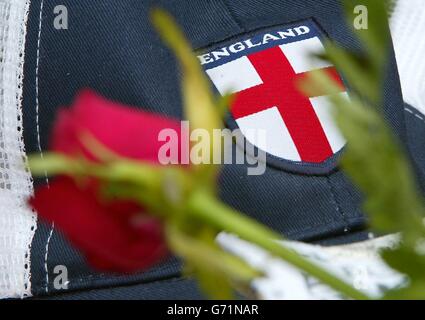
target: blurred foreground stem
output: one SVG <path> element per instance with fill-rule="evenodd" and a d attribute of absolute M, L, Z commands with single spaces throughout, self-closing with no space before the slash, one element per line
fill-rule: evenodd
<path fill-rule="evenodd" d="M 273 255 L 282 259 L 305 272 L 311 275 L 325 284 L 350 298 L 360 300 L 371 299 L 366 295 L 307 259 L 304 258 L 291 249 L 287 248 L 278 241 L 284 241 L 279 234 L 245 216 L 220 202 L 208 193 L 200 191 L 193 194 L 189 202 L 189 212 L 197 219 L 203 220 L 208 225 L 214 226 L 218 229 L 235 234 L 241 238 L 265 249 Z"/>

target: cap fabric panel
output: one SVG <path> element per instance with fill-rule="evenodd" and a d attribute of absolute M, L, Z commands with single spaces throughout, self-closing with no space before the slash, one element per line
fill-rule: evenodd
<path fill-rule="evenodd" d="M 47 150 L 51 127 L 57 107 L 70 104 L 78 90 L 89 87 L 110 99 L 174 117 L 182 117 L 179 78 L 179 72 L 172 54 L 162 43 L 149 23 L 148 10 L 156 1 L 127 0 L 123 1 L 104 0 L 100 1 L 50 0 L 44 3 L 41 38 L 38 44 L 40 18 L 40 0 L 32 0 L 27 35 L 24 93 L 24 138 L 28 152 L 38 152 L 37 126 L 39 130 L 42 150 Z M 361 211 L 361 195 L 344 175 L 338 169 L 327 175 L 295 174 L 269 165 L 262 176 L 246 176 L 246 165 L 225 165 L 220 180 L 220 195 L 225 202 L 292 239 L 301 240 L 319 240 L 346 234 L 363 229 L 366 221 Z M 159 1 L 163 7 L 175 16 L 196 48 L 200 49 L 255 30 L 311 18 L 315 20 L 328 36 L 349 49 L 359 51 L 360 46 L 344 23 L 337 0 L 307 1 L 256 1 L 254 7 L 249 0 L 215 1 L 169 1 Z M 78 253 L 58 231 L 40 221 L 33 244 L 31 269 L 34 295 L 51 295 L 58 292 L 53 285 L 55 265 L 65 265 L 69 268 L 70 291 L 134 284 L 168 278 L 179 273 L 181 264 L 172 259 L 145 273 L 128 277 L 98 274 L 87 265 Z M 401 97 L 394 61 L 391 60 L 389 76 L 385 86 L 387 117 L 403 141 L 405 133 Z M 53 10 L 56 5 L 66 5 L 70 14 L 70 30 L 56 30 L 53 26 Z M 38 114 L 35 109 L 37 98 L 40 106 Z M 156 294 L 141 290 L 139 294 Z"/>

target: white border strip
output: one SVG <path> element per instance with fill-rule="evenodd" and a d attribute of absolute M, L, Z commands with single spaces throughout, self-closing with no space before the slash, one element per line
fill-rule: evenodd
<path fill-rule="evenodd" d="M 22 298 L 31 296 L 30 265 L 30 248 L 37 224 L 37 219 L 26 203 L 27 199 L 33 192 L 32 176 L 25 166 L 26 156 L 22 133 L 22 95 L 24 56 L 26 29 L 29 10 L 30 0 L 0 0 L 0 49 L 3 60 L 0 64 L 0 156 L 0 226 L 0 298 Z"/>
<path fill-rule="evenodd" d="M 398 0 L 394 9 L 390 22 L 395 51 L 398 65 L 402 89 L 405 101 L 423 113 L 425 113 L 425 65 L 424 61 L 425 51 L 425 0 Z"/>

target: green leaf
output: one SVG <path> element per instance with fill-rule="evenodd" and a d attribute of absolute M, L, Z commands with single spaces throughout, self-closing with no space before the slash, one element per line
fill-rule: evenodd
<path fill-rule="evenodd" d="M 425 260 L 423 255 L 419 255 L 413 248 L 403 245 L 398 248 L 394 250 L 387 250 L 382 252 L 382 255 L 386 262 L 393 268 L 408 276 L 413 279 L 420 279 L 425 281 Z M 425 289 L 423 293 L 425 297 Z"/>
<path fill-rule="evenodd" d="M 356 53 L 350 53 L 330 41 L 325 41 L 326 53 L 326 57 L 333 63 L 346 79 L 351 89 L 361 94 L 362 97 L 375 103 L 379 103 L 381 83 L 378 75 L 376 71 L 374 71 L 366 57 L 360 56 Z"/>
<path fill-rule="evenodd" d="M 42 156 L 38 155 L 30 155 L 28 158 L 28 166 L 33 176 L 42 176 L 46 175 L 51 176 L 59 174 L 74 175 L 80 174 L 84 169 L 85 164 L 80 160 L 72 159 L 64 155 L 55 153 L 47 153 Z"/>
<path fill-rule="evenodd" d="M 385 299 L 425 299 L 425 257 L 416 250 L 409 246 L 403 245 L 395 250 L 389 250 L 382 253 L 384 259 L 392 268 L 399 271 L 408 276 L 408 281 L 406 285 L 400 288 L 396 288 L 386 293 Z"/>
<path fill-rule="evenodd" d="M 221 115 L 221 118 L 224 118 L 226 114 L 229 110 L 235 98 L 235 95 L 233 94 L 225 94 L 224 96 L 220 96 L 215 100 L 217 100 L 215 104 L 216 104 L 219 111 L 219 115 Z"/>
<path fill-rule="evenodd" d="M 397 4 L 398 0 L 386 0 L 385 2 L 389 18 L 391 18 L 393 14 Z"/>
<path fill-rule="evenodd" d="M 330 41 L 325 41 L 326 53 L 327 59 L 331 60 L 336 67 L 345 77 L 351 89 L 377 107 L 381 105 L 382 101 L 382 85 L 385 75 L 385 67 L 389 57 L 390 39 L 390 33 L 388 25 L 388 18 L 386 10 L 386 4 L 381 0 L 344 0 L 343 5 L 347 19 L 347 24 L 358 37 L 363 47 L 361 52 L 349 52 L 338 44 Z M 358 16 L 354 9 L 360 6 L 367 9 L 367 29 L 355 29 L 355 21 Z"/>
<path fill-rule="evenodd" d="M 365 206 L 366 211 L 371 215 L 371 223 L 377 230 L 385 232 L 394 232 L 402 228 L 406 228 L 417 233 L 423 230 L 421 222 L 424 212 L 422 198 L 418 195 L 418 190 L 410 164 L 396 138 L 382 118 L 372 109 L 366 107 L 360 103 L 347 103 L 340 103 L 337 112 L 337 120 L 344 135 L 348 141 L 347 150 L 342 162 L 344 168 L 367 196 Z"/>
<path fill-rule="evenodd" d="M 388 21 L 387 8 L 386 1 L 378 0 L 346 0 L 343 1 L 348 23 L 356 33 L 362 42 L 373 65 L 376 66 L 383 66 L 388 56 L 388 50 L 390 46 L 390 33 Z M 354 26 L 356 15 L 354 9 L 358 6 L 363 6 L 367 9 L 368 17 L 368 25 L 366 29 L 355 29 Z"/>
<path fill-rule="evenodd" d="M 424 230 L 422 219 L 425 215 L 423 200 L 419 193 L 411 166 L 402 147 L 381 114 L 372 107 L 368 106 L 352 93 L 350 101 L 339 95 L 333 95 L 329 97 L 334 107 L 334 114 L 341 131 L 348 142 L 342 161 L 343 168 L 366 195 L 365 208 L 370 217 L 370 223 L 377 231 L 390 233 L 405 229 L 409 231 L 409 239 L 415 239 L 420 236 Z M 337 89 L 337 84 L 323 72 L 314 72 L 308 81 L 301 86 L 302 90 L 309 93 L 312 87 L 322 86 L 322 90 L 331 91 Z"/>
<path fill-rule="evenodd" d="M 192 268 L 192 273 L 198 281 L 201 290 L 208 296 L 213 299 L 220 300 L 230 300 L 235 299 L 234 291 L 233 291 L 231 283 L 228 278 L 222 276 L 217 273 L 208 266 L 203 265 L 197 265 Z"/>
<path fill-rule="evenodd" d="M 183 103 L 186 117 L 190 124 L 191 130 L 200 129 L 204 129 L 208 132 L 211 142 L 203 141 L 209 144 L 205 147 L 211 150 L 207 156 L 210 164 L 213 164 L 213 154 L 220 151 L 215 149 L 219 144 L 213 142 L 213 129 L 222 129 L 223 125 L 219 108 L 213 95 L 208 81 L 199 61 L 193 52 L 192 48 L 177 24 L 169 14 L 159 8 L 152 11 L 152 21 L 165 43 L 172 49 L 180 64 L 182 72 L 182 85 Z M 205 177 L 203 181 L 207 180 L 211 187 L 215 182 L 215 178 L 218 168 L 212 165 L 202 166 L 202 173 Z M 203 160 L 205 155 L 199 155 Z"/>
<path fill-rule="evenodd" d="M 383 299 L 390 300 L 425 300 L 425 281 L 416 281 L 418 282 L 411 283 L 408 287 L 395 290 L 392 290 L 385 295 Z"/>
<path fill-rule="evenodd" d="M 425 212 L 424 199 L 416 182 L 414 173 L 405 149 L 392 131 L 383 114 L 382 83 L 385 79 L 385 67 L 387 63 L 389 40 L 389 34 L 384 2 L 379 0 L 356 1 L 346 0 L 345 5 L 348 15 L 348 24 L 352 22 L 353 17 L 352 12 L 353 5 L 360 4 L 366 5 L 369 11 L 369 30 L 356 31 L 367 53 L 362 64 L 355 53 L 348 52 L 334 44 L 329 45 L 329 55 L 355 89 L 351 94 L 351 100 L 345 99 L 338 95 L 330 96 L 338 124 L 348 142 L 342 161 L 342 167 L 365 195 L 364 207 L 369 217 L 370 225 L 374 230 L 384 233 L 401 232 L 401 243 L 399 247 L 383 251 L 382 256 L 388 265 L 409 277 L 409 282 L 404 288 L 398 288 L 387 293 L 386 298 L 405 298 L 425 299 L 425 227 L 424 222 Z M 321 86 L 329 90 L 338 85 L 323 72 L 313 73 L 309 81 L 301 86 L 306 93 L 316 86 Z"/>
<path fill-rule="evenodd" d="M 214 299 L 229 299 L 233 298 L 233 287 L 245 288 L 249 287 L 252 280 L 262 275 L 261 273 L 250 266 L 242 260 L 224 251 L 217 245 L 215 238 L 218 232 L 208 226 L 199 226 L 194 235 L 190 224 L 185 223 L 180 227 L 173 223 L 168 225 L 166 232 L 168 243 L 175 253 L 184 259 L 190 273 L 196 277 L 202 289 Z M 191 234 L 186 231 L 182 230 L 190 230 Z"/>

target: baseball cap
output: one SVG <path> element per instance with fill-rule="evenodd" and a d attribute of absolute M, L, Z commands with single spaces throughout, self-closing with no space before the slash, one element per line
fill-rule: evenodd
<path fill-rule="evenodd" d="M 27 154 L 47 151 L 52 126 L 58 106 L 71 105 L 77 92 L 83 88 L 92 88 L 106 98 L 150 111 L 178 118 L 183 118 L 178 68 L 173 54 L 164 45 L 150 24 L 149 13 L 152 6 L 161 6 L 175 17 L 194 47 L 217 95 L 229 90 L 240 93 L 226 122 L 229 128 L 249 129 L 260 125 L 268 128 L 268 146 L 263 146 L 254 140 L 250 142 L 267 152 L 267 168 L 263 175 L 248 176 L 245 164 L 225 164 L 219 179 L 220 195 L 223 201 L 290 239 L 332 245 L 360 241 L 368 238 L 367 219 L 362 210 L 362 195 L 338 166 L 345 143 L 327 112 L 328 108 L 323 96 L 306 98 L 288 89 L 284 82 L 318 68 L 332 72 L 341 82 L 341 95 L 349 93 L 343 77 L 333 66 L 320 61 L 308 66 L 306 53 L 323 48 L 323 40 L 329 38 L 350 51 L 362 52 L 362 46 L 346 23 L 339 0 L 272 0 L 264 1 L 238 0 L 142 1 L 132 0 L 118 1 L 34 0 L 30 3 L 26 28 L 22 88 L 22 131 L 24 147 Z M 29 294 L 36 298 L 71 299 L 199 299 L 204 298 L 193 279 L 182 277 L 180 260 L 173 257 L 142 273 L 134 275 L 115 275 L 99 273 L 89 267 L 78 251 L 54 225 L 38 220 L 33 231 L 27 266 Z M 386 75 L 382 90 L 385 117 L 412 158 L 420 186 L 424 187 L 425 151 L 423 145 L 425 134 L 424 116 L 417 110 L 403 102 L 394 52 L 391 48 L 387 53 Z M 55 289 L 54 281 L 56 266 L 66 266 L 68 279 L 67 290 Z M 65 6 L 69 16 L 69 29 L 55 29 L 56 6 Z M 35 186 L 47 183 L 46 179 L 38 178 L 33 181 Z M 286 107 L 287 98 L 292 103 L 290 109 Z"/>

